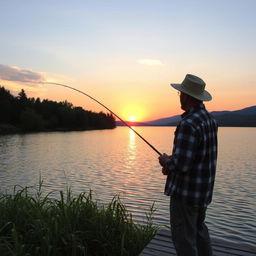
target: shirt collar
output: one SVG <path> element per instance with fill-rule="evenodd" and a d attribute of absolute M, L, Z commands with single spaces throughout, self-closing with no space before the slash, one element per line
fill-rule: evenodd
<path fill-rule="evenodd" d="M 183 118 L 189 115 L 190 114 L 194 113 L 195 112 L 196 112 L 201 109 L 205 109 L 205 105 L 201 103 L 202 104 L 197 105 L 190 109 L 184 112 L 181 116 Z"/>

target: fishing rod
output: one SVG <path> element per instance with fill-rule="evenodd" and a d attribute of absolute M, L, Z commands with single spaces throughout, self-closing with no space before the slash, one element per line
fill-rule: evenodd
<path fill-rule="evenodd" d="M 46 84 L 50 84 L 57 85 L 68 88 L 72 90 L 76 91 L 88 97 L 96 102 L 102 106 L 106 109 L 112 114 L 116 117 L 124 124 L 129 128 L 145 142 L 149 146 L 157 153 L 158 153 L 160 157 L 162 154 L 151 144 L 144 138 L 134 129 L 126 122 L 111 110 L 106 106 L 100 102 L 96 99 L 80 90 L 70 86 L 63 84 L 52 82 L 41 82 L 39 83 Z"/>

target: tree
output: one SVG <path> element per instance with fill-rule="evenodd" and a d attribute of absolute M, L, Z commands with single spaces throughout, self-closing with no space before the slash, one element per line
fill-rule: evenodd
<path fill-rule="evenodd" d="M 26 103 L 28 100 L 27 96 L 23 88 L 18 94 L 18 100 L 22 103 Z"/>
<path fill-rule="evenodd" d="M 73 130 L 96 129 L 100 129 L 115 128 L 115 118 L 110 114 L 106 114 L 102 112 L 98 113 L 85 110 L 80 107 L 75 107 L 67 101 L 59 102 L 52 101 L 45 99 L 41 101 L 40 98 L 28 98 L 23 88 L 15 98 L 10 92 L 3 87 L 0 87 L 0 124 L 5 125 L 5 127 L 13 127 L 16 131 L 20 129 L 24 131 L 37 131 L 49 129 L 52 130 Z M 0 128 L 0 134 L 1 132 L 1 126 Z"/>
<path fill-rule="evenodd" d="M 13 112 L 14 110 L 13 105 L 15 98 L 9 93 L 11 92 L 7 90 L 3 87 L 0 87 L 0 123 L 12 123 L 12 118 Z"/>
<path fill-rule="evenodd" d="M 20 120 L 22 129 L 25 131 L 40 131 L 43 127 L 43 121 L 42 117 L 38 114 L 32 109 L 27 108 L 27 109 L 22 112 L 20 116 Z"/>

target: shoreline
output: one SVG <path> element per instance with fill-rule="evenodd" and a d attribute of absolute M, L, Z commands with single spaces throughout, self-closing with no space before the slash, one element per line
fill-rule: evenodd
<path fill-rule="evenodd" d="M 3 135 L 18 135 L 31 134 L 49 132 L 72 132 L 77 131 L 75 132 L 82 131 L 87 131 L 102 130 L 106 130 L 115 129 L 117 126 L 110 128 L 95 128 L 77 129 L 60 128 L 52 129 L 44 129 L 36 131 L 24 131 L 21 129 L 12 125 L 8 125 L 4 124 L 5 125 L 0 124 L 0 136 Z"/>

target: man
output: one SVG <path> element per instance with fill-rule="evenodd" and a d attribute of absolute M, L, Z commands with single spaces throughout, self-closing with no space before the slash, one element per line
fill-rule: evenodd
<path fill-rule="evenodd" d="M 207 227 L 204 222 L 206 213 L 206 207 L 211 203 L 215 176 L 217 157 L 217 124 L 205 108 L 203 101 L 209 101 L 213 98 L 205 89 L 205 82 L 200 78 L 194 75 L 188 74 L 181 84 L 171 84 L 171 86 L 180 92 L 180 100 L 181 108 L 185 111 L 182 115 L 182 119 L 176 128 L 173 149 L 171 156 L 164 154 L 159 157 L 159 164 L 163 167 L 162 171 L 167 177 L 165 189 L 165 194 L 171 196 L 170 209 L 170 216 L 172 237 L 178 256 L 212 256 L 212 250 Z"/>

